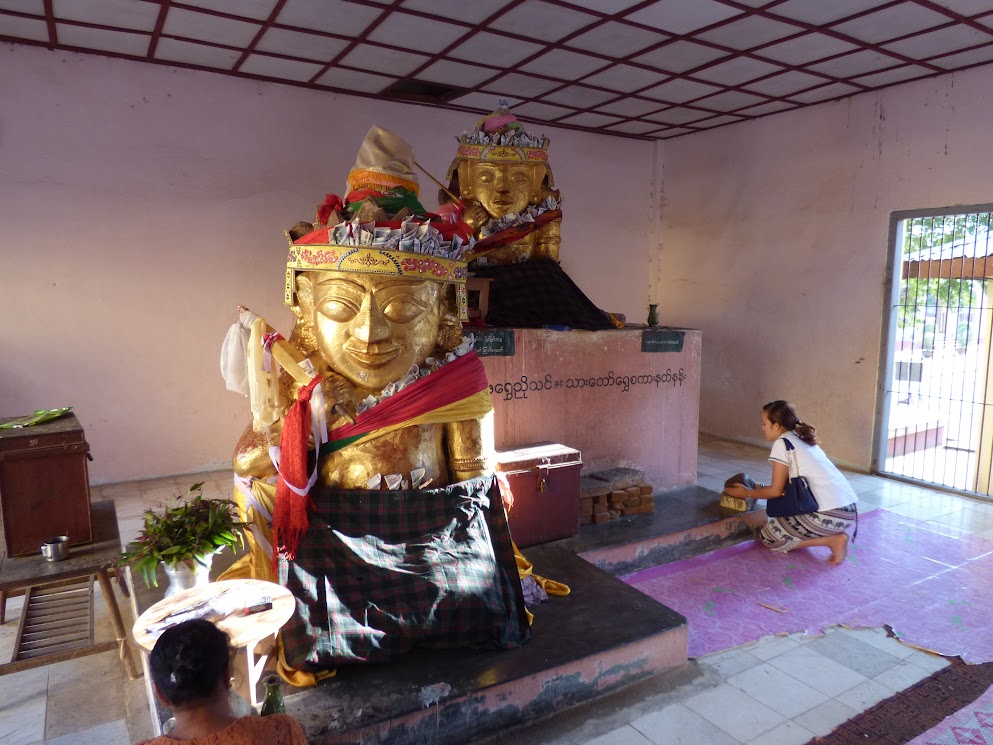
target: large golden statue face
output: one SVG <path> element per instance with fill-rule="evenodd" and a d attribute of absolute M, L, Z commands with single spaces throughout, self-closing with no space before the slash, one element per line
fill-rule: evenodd
<path fill-rule="evenodd" d="M 462 196 L 480 203 L 492 217 L 500 217 L 525 210 L 529 204 L 537 203 L 545 173 L 544 167 L 538 164 L 528 163 L 508 163 L 467 160 L 459 164 L 459 177 Z"/>
<path fill-rule="evenodd" d="M 298 279 L 298 287 L 304 296 L 311 295 L 317 344 L 322 356 L 334 370 L 362 388 L 378 390 L 403 377 L 413 364 L 421 365 L 436 347 L 444 308 L 443 284 L 391 276 L 369 275 L 346 272 L 309 272 Z"/>

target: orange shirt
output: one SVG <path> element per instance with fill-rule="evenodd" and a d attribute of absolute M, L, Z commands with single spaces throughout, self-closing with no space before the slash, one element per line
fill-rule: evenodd
<path fill-rule="evenodd" d="M 294 719 L 285 715 L 271 715 L 266 717 L 248 716 L 238 719 L 221 731 L 192 739 L 178 740 L 165 735 L 146 740 L 138 745 L 307 745 L 307 740 L 301 727 Z"/>

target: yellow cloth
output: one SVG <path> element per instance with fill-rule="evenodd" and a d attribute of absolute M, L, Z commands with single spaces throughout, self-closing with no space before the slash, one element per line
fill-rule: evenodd
<path fill-rule="evenodd" d="M 352 439 L 348 438 L 346 446 L 350 446 L 370 440 L 404 428 L 426 424 L 440 424 L 477 419 L 481 419 L 492 410 L 492 403 L 488 388 L 454 402 L 426 412 L 405 420 L 376 429 Z M 339 449 L 334 447 L 336 438 L 333 429 L 330 434 L 331 441 L 327 447 L 332 450 Z"/>
<path fill-rule="evenodd" d="M 275 501 L 276 485 L 254 479 L 251 483 L 252 494 L 259 506 L 251 505 L 240 488 L 234 487 L 233 499 L 238 507 L 240 520 L 250 522 L 250 527 L 244 532 L 248 551 L 217 579 L 241 579 L 248 578 L 274 582 L 278 581 L 272 570 L 271 543 L 272 539 L 271 516 Z"/>

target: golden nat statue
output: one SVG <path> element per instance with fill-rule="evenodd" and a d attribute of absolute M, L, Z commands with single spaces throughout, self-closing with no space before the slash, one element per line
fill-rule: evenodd
<path fill-rule="evenodd" d="M 457 195 L 464 209 L 462 219 L 471 226 L 477 239 L 473 257 L 478 265 L 516 263 L 533 259 L 559 259 L 561 212 L 559 208 L 559 196 L 548 161 L 548 139 L 526 132 L 502 100 L 501 108 L 479 121 L 472 132 L 461 135 L 455 158 L 448 169 L 449 189 L 440 196 L 442 201 Z"/>
<path fill-rule="evenodd" d="M 272 543 L 281 544 L 270 528 L 275 510 L 277 469 L 286 477 L 288 452 L 285 423 L 295 401 L 304 406 L 312 428 L 296 446 L 297 469 L 309 485 L 342 489 L 381 489 L 436 488 L 493 472 L 492 426 L 483 422 L 492 409 L 483 367 L 461 330 L 466 311 L 467 255 L 472 247 L 471 229 L 464 223 L 424 220 L 410 146 L 379 126 L 370 129 L 347 180 L 345 200 L 329 195 L 318 211 L 315 224 L 299 223 L 291 231 L 283 298 L 294 314 L 295 324 L 288 341 L 245 308 L 225 344 L 227 352 L 240 345 L 231 338 L 241 335 L 239 362 L 222 359 L 222 368 L 248 367 L 247 381 L 229 387 L 251 395 L 253 419 L 238 441 L 233 459 L 238 498 L 255 526 L 249 536 L 250 554 L 226 575 L 274 579 Z"/>
<path fill-rule="evenodd" d="M 239 439 L 234 456 L 235 497 L 248 523 L 248 552 L 222 578 L 251 577 L 279 582 L 293 593 L 298 610 L 280 632 L 278 672 L 293 685 L 313 685 L 341 664 L 385 661 L 412 648 L 490 644 L 505 648 L 522 644 L 531 636 L 521 582 L 562 595 L 569 589 L 535 576 L 525 558 L 516 556 L 493 468 L 492 407 L 484 368 L 461 328 L 467 312 L 466 281 L 474 244 L 473 229 L 462 220 L 438 220 L 419 203 L 411 146 L 380 127 L 372 127 L 348 176 L 345 199 L 328 194 L 313 223 L 299 223 L 290 230 L 283 297 L 296 318 L 288 340 L 245 308 L 226 339 L 221 361 L 228 387 L 250 395 L 254 420 Z M 494 183 L 480 204 L 516 206 L 498 173 L 491 181 L 473 171 L 479 183 Z M 525 165 L 529 179 L 540 173 Z"/>
<path fill-rule="evenodd" d="M 417 201 L 418 181 L 406 161 L 413 161 L 409 146 L 383 129 L 372 128 L 348 177 L 346 201 L 326 203 L 315 230 L 290 243 L 285 298 L 297 319 L 289 344 L 321 377 L 329 430 L 353 427 L 348 420 L 393 395 L 394 389 L 411 383 L 469 351 L 460 328 L 465 315 L 466 262 L 460 260 L 470 248 L 466 226 L 448 223 L 429 226 L 412 218 L 426 211 Z M 410 472 L 423 469 L 420 480 L 437 486 L 474 477 L 491 469 L 492 444 L 483 435 L 480 415 L 448 421 L 407 422 L 405 426 L 391 425 L 385 434 L 323 451 L 318 463 L 319 483 L 345 489 L 366 488 L 377 475 L 409 478 Z M 240 440 L 233 460 L 237 475 L 262 479 L 277 473 L 268 451 L 281 427 L 281 418 L 267 427 L 249 426 Z M 283 399 L 291 402 L 300 384 L 283 378 Z"/>

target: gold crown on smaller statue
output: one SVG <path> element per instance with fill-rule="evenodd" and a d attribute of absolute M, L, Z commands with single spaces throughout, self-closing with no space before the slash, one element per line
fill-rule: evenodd
<path fill-rule="evenodd" d="M 521 163 L 541 165 L 546 169 L 549 184 L 553 187 L 553 177 L 548 161 L 549 139 L 526 131 L 509 109 L 506 100 L 500 99 L 498 109 L 477 122 L 472 132 L 464 132 L 458 139 L 456 155 L 449 168 L 446 177 L 450 181 L 453 177 L 460 161 L 467 160 L 500 163 Z"/>

